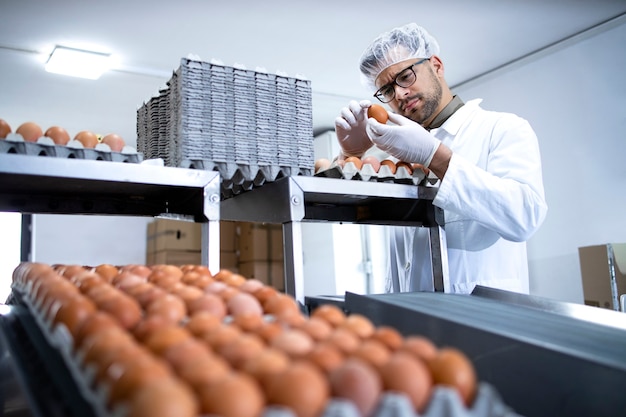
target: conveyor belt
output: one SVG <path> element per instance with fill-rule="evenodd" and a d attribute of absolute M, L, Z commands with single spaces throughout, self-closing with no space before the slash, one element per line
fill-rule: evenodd
<path fill-rule="evenodd" d="M 376 325 L 392 325 L 405 334 L 424 334 L 440 346 L 446 345 L 459 347 L 473 360 L 481 380 L 489 382 L 497 387 L 505 402 L 521 414 L 529 416 L 608 416 L 626 415 L 626 331 L 617 327 L 601 325 L 557 312 L 475 296 L 434 293 L 409 293 L 369 295 L 346 293 L 345 306 L 348 311 L 367 315 Z M 578 313 L 594 307 L 579 306 Z"/>

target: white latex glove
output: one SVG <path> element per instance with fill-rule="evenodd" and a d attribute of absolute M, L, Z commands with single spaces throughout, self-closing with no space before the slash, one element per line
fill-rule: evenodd
<path fill-rule="evenodd" d="M 372 147 L 372 143 L 368 137 L 366 132 L 367 118 L 367 111 L 371 104 L 370 100 L 364 100 L 360 102 L 352 100 L 347 107 L 342 108 L 340 116 L 335 119 L 335 125 L 337 138 L 344 157 L 353 156 L 361 157 L 368 149 Z"/>
<path fill-rule="evenodd" d="M 403 116 L 389 112 L 389 120 L 394 124 L 381 124 L 373 118 L 368 119 L 366 130 L 369 137 L 374 144 L 382 150 L 404 162 L 418 163 L 428 167 L 433 157 L 441 142 L 419 124 Z"/>

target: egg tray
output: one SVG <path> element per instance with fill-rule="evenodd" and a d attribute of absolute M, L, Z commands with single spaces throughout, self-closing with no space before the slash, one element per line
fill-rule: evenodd
<path fill-rule="evenodd" d="M 181 167 L 185 168 L 206 170 L 219 172 L 221 180 L 221 195 L 222 199 L 230 198 L 243 192 L 248 191 L 281 178 L 291 176 L 313 176 L 313 168 L 309 168 L 293 166 L 256 165 L 244 163 L 218 162 L 206 160 L 194 160 L 186 159 L 181 162 Z"/>
<path fill-rule="evenodd" d="M 140 163 L 143 159 L 143 154 L 139 152 L 114 152 L 107 149 L 103 149 L 106 145 L 99 144 L 95 149 L 81 147 L 73 141 L 68 145 L 56 145 L 51 139 L 43 137 L 36 142 L 32 142 L 24 141 L 20 135 L 16 134 L 11 134 L 5 139 L 0 139 L 0 154 L 16 154 L 74 159 L 96 160 L 113 162 L 134 163 Z"/>
<path fill-rule="evenodd" d="M 476 397 L 470 409 L 463 404 L 457 392 L 453 389 L 441 386 L 435 387 L 426 410 L 422 413 L 416 413 L 408 397 L 404 394 L 390 391 L 382 394 L 378 403 L 371 415 L 366 417 L 523 417 L 506 406 L 497 392 L 490 384 L 482 382 L 478 384 Z M 55 325 L 41 314 L 41 307 L 13 286 L 13 293 L 18 301 L 28 308 L 40 331 L 51 348 L 59 352 L 78 389 L 78 394 L 91 406 L 94 417 L 126 417 L 128 411 L 124 405 L 118 405 L 112 410 L 107 405 L 108 387 L 100 383 L 95 390 L 95 368 L 91 366 L 81 367 L 83 351 L 74 352 L 73 339 L 68 329 L 62 324 Z M 355 405 L 350 401 L 338 398 L 331 398 L 320 417 L 362 417 Z M 298 417 L 291 409 L 282 406 L 268 405 L 260 417 Z M 202 415 L 198 417 L 219 417 Z M 232 318 L 226 317 L 227 322 Z"/>
<path fill-rule="evenodd" d="M 401 166 L 397 168 L 394 174 L 389 167 L 385 165 L 381 165 L 377 173 L 370 164 L 364 164 L 360 169 L 352 162 L 346 162 L 344 166 L 336 165 L 332 165 L 327 169 L 318 171 L 315 176 L 321 177 L 366 181 L 385 182 L 414 185 L 434 185 L 439 180 L 428 178 L 421 169 L 416 169 L 410 174 L 406 167 Z"/>

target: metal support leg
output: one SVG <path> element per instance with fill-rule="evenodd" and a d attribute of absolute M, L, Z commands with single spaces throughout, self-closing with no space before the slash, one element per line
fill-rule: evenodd
<path fill-rule="evenodd" d="M 211 221 L 201 223 L 201 264 L 207 266 L 212 274 L 216 274 L 220 269 L 220 220 L 209 220 Z"/>
<path fill-rule="evenodd" d="M 440 226 L 434 226 L 429 228 L 431 257 L 432 261 L 432 270 L 434 289 L 437 292 L 445 292 L 445 290 L 449 285 L 449 278 L 447 252 L 447 248 L 444 229 Z"/>
<path fill-rule="evenodd" d="M 301 222 L 297 221 L 283 223 L 284 260 L 285 288 L 285 293 L 292 295 L 300 303 L 304 304 L 304 281 L 303 254 L 302 233 Z"/>

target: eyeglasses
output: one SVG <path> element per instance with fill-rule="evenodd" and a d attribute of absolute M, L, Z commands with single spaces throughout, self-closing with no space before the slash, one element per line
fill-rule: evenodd
<path fill-rule="evenodd" d="M 429 60 L 429 58 L 424 58 L 414 63 L 400 72 L 395 78 L 394 81 L 381 87 L 374 95 L 377 99 L 383 103 L 387 103 L 393 100 L 395 96 L 395 85 L 405 88 L 409 87 L 415 83 L 417 77 L 413 67 L 423 63 L 424 62 Z"/>

